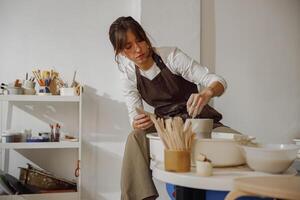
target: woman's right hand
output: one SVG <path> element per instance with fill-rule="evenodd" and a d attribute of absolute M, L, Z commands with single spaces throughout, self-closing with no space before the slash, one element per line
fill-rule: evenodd
<path fill-rule="evenodd" d="M 132 123 L 134 129 L 139 129 L 144 130 L 150 128 L 153 124 L 153 123 L 150 118 L 150 117 L 144 114 L 138 114 L 138 115 L 134 117 L 133 125 Z"/>

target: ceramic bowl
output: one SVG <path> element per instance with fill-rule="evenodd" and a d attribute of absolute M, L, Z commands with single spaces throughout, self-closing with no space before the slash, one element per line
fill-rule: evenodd
<path fill-rule="evenodd" d="M 192 148 L 192 165 L 195 166 L 195 161 L 197 157 L 197 155 L 201 153 L 211 160 L 213 166 L 216 167 L 228 167 L 241 165 L 245 164 L 245 160 L 241 150 L 240 151 L 239 146 L 237 142 L 231 139 L 210 138 L 212 139 L 198 139 L 194 141 Z"/>
<path fill-rule="evenodd" d="M 276 174 L 281 173 L 287 170 L 296 158 L 298 151 L 300 147 L 296 145 L 292 144 L 259 144 L 255 147 L 245 146 L 241 145 L 241 147 L 247 163 L 250 168 L 256 171 L 271 173 Z"/>

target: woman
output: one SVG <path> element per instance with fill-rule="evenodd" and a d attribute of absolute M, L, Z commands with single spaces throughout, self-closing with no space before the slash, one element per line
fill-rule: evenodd
<path fill-rule="evenodd" d="M 134 130 L 128 137 L 125 150 L 122 169 L 121 186 L 122 199 L 129 200 L 154 199 L 159 195 L 153 183 L 151 173 L 149 166 L 150 161 L 149 154 L 149 145 L 145 135 L 150 132 L 156 132 L 153 124 L 149 117 L 144 114 L 140 114 L 136 112 L 136 107 L 143 108 L 142 101 L 143 100 L 155 108 L 154 113 L 159 117 L 167 117 L 180 116 L 184 119 L 190 117 L 214 119 L 214 128 L 223 126 L 220 122 L 223 116 L 211 107 L 207 105 L 211 98 L 222 95 L 226 88 L 226 83 L 224 79 L 214 74 L 209 73 L 207 68 L 200 65 L 177 48 L 166 47 L 162 48 L 154 48 L 149 40 L 140 24 L 131 17 L 120 17 L 111 24 L 109 32 L 109 37 L 115 51 L 115 58 L 124 77 L 124 95 L 125 95 L 131 123 Z M 205 87 L 199 92 L 197 86 Z"/>

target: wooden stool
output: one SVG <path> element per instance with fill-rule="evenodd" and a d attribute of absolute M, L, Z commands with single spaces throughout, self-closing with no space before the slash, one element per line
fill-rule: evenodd
<path fill-rule="evenodd" d="M 225 200 L 234 200 L 240 197 L 245 196 L 254 196 L 267 197 L 283 199 L 296 200 L 300 200 L 300 176 L 264 176 L 262 177 L 250 177 L 236 178 L 234 181 L 234 189 L 226 196 Z"/>

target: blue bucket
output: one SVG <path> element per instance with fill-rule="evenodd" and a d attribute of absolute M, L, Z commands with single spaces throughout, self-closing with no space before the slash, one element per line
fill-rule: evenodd
<path fill-rule="evenodd" d="M 205 193 L 206 200 L 224 200 L 226 196 L 228 193 L 228 191 L 220 191 L 210 190 L 206 190 Z M 176 194 L 175 189 L 175 185 L 167 183 L 166 185 L 166 189 L 168 194 L 170 198 L 170 200 L 175 200 Z M 238 200 L 272 200 L 272 198 L 267 198 L 249 197 L 242 197 L 237 199 Z"/>

